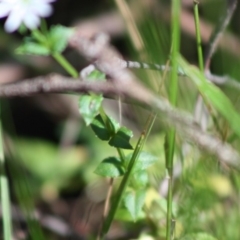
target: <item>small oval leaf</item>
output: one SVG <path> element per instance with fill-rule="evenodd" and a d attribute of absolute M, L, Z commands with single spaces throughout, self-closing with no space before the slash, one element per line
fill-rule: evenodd
<path fill-rule="evenodd" d="M 32 42 L 24 42 L 23 44 L 16 49 L 16 53 L 19 54 L 33 55 L 37 55 L 48 56 L 50 53 L 49 49 L 46 47 L 38 43 Z"/>
<path fill-rule="evenodd" d="M 66 48 L 69 37 L 72 35 L 73 31 L 73 29 L 65 27 L 66 26 L 57 25 L 56 26 L 52 26 L 49 32 L 49 34 L 47 40 L 49 44 L 48 45 L 50 46 L 51 52 L 56 53 L 60 53 Z"/>
<path fill-rule="evenodd" d="M 94 120 L 95 116 L 99 113 L 99 109 L 101 106 L 103 99 L 104 98 L 100 95 L 82 95 L 79 100 L 79 110 L 82 116 L 86 123 L 86 125 L 89 125 Z"/>
<path fill-rule="evenodd" d="M 111 146 L 118 148 L 129 149 L 133 149 L 133 148 L 130 143 L 129 144 L 130 139 L 133 135 L 132 131 L 128 129 L 125 127 L 121 127 L 114 136 L 110 139 L 109 144 Z"/>
<path fill-rule="evenodd" d="M 144 206 L 145 196 L 145 191 L 141 190 L 139 191 L 130 191 L 126 193 L 123 200 L 124 200 L 124 204 L 131 215 L 134 221 L 135 221 L 140 217 L 142 210 L 143 204 Z"/>
<path fill-rule="evenodd" d="M 131 182 L 134 187 L 134 189 L 142 189 L 146 187 L 149 181 L 148 175 L 147 171 L 143 170 L 142 171 L 138 171 L 136 172 L 132 175 Z"/>
<path fill-rule="evenodd" d="M 143 152 L 142 150 L 139 155 L 134 167 L 134 172 L 135 172 L 147 169 L 150 166 L 155 163 L 158 159 L 159 158 L 147 152 Z M 131 160 L 132 154 L 130 154 L 127 156 L 127 160 L 126 163 L 127 163 Z"/>
<path fill-rule="evenodd" d="M 110 139 L 111 135 L 111 134 L 108 129 L 107 129 L 103 120 L 100 114 L 98 114 L 94 119 L 91 124 L 92 125 L 90 125 L 92 129 L 96 135 L 96 136 L 102 140 L 106 141 Z"/>
<path fill-rule="evenodd" d="M 110 157 L 105 159 L 98 165 L 98 166 L 94 172 L 99 175 L 105 177 L 117 177 L 122 176 L 125 172 L 124 166 L 122 164 L 120 159 L 115 157 Z"/>

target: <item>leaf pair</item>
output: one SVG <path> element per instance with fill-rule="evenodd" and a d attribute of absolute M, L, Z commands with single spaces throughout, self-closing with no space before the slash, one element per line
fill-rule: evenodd
<path fill-rule="evenodd" d="M 36 55 L 40 55 L 47 56 L 56 53 L 60 53 L 66 48 L 67 44 L 67 42 L 73 31 L 72 29 L 59 25 L 55 25 L 57 26 L 52 26 L 49 31 L 43 34 L 39 31 L 35 30 L 36 31 L 32 31 L 31 37 L 28 37 L 24 38 L 24 40 L 23 44 L 16 49 L 16 53 L 21 54 Z"/>
<path fill-rule="evenodd" d="M 133 149 L 130 143 L 131 142 L 129 142 L 133 135 L 132 131 L 128 129 L 125 127 L 120 127 L 119 124 L 109 117 L 107 117 L 106 122 L 105 122 L 100 114 L 98 114 L 94 119 L 92 122 L 91 127 L 94 132 L 98 138 L 102 139 L 100 140 L 108 141 L 109 145 L 114 147 L 116 148 L 129 149 L 129 150 Z"/>
<path fill-rule="evenodd" d="M 129 154 L 126 158 L 126 161 L 123 163 L 119 158 L 115 157 L 109 157 L 104 159 L 98 166 L 95 171 L 95 173 L 103 177 L 111 177 L 115 178 L 123 175 L 126 173 L 128 165 L 131 159 L 132 155 L 133 154 Z M 138 160 L 135 165 L 132 174 L 133 172 L 133 177 L 135 177 L 134 174 L 135 173 L 139 176 L 141 175 L 140 172 L 147 169 L 150 166 L 157 161 L 157 157 L 152 155 L 152 154 L 145 152 L 141 152 L 139 155 Z M 146 182 L 144 179 L 144 175 L 141 180 L 138 185 L 144 185 L 142 184 Z"/>

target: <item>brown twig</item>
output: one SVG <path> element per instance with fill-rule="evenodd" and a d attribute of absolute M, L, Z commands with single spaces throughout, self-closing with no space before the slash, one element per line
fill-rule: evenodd
<path fill-rule="evenodd" d="M 66 93 L 70 92 L 77 93 L 86 93 L 92 91 L 98 93 L 108 94 L 115 93 L 120 94 L 120 91 L 117 90 L 113 84 L 106 82 L 88 82 L 74 79 L 66 77 L 56 74 L 50 74 L 50 75 L 38 77 L 31 79 L 27 79 L 23 81 L 19 81 L 16 83 L 4 85 L 0 85 L 0 98 L 23 97 L 30 96 L 43 93 Z"/>
<path fill-rule="evenodd" d="M 226 0 L 227 6 L 226 11 L 220 19 L 220 20 L 211 35 L 206 53 L 205 58 L 205 71 L 207 71 L 209 70 L 212 57 L 216 50 L 221 37 L 222 37 L 224 31 L 228 25 L 232 17 L 237 5 L 237 0 Z"/>
<path fill-rule="evenodd" d="M 110 46 L 108 42 L 108 38 L 103 34 L 93 37 L 85 36 L 81 32 L 77 32 L 70 40 L 70 45 L 78 50 L 85 57 L 92 61 L 95 60 L 95 65 L 98 69 L 106 74 L 112 80 L 106 82 L 98 81 L 100 82 L 82 81 L 79 78 L 74 80 L 70 78 L 52 74 L 45 77 L 39 77 L 35 79 L 31 79 L 14 84 L 4 85 L 0 86 L 0 97 L 28 96 L 41 93 L 68 93 L 66 92 L 83 93 L 89 92 L 102 93 L 114 97 L 122 95 L 135 100 L 148 107 L 148 109 L 153 110 L 164 120 L 168 122 L 171 126 L 175 127 L 178 132 L 183 134 L 191 141 L 208 152 L 218 157 L 219 160 L 239 168 L 240 156 L 231 146 L 215 137 L 208 134 L 200 129 L 191 115 L 173 107 L 164 99 L 158 96 L 143 86 L 137 78 L 127 69 L 119 67 L 119 62 L 121 63 L 122 59 L 115 49 Z"/>

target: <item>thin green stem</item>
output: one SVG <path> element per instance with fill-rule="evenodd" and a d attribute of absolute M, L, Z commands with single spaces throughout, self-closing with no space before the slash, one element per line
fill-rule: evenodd
<path fill-rule="evenodd" d="M 77 78 L 79 74 L 78 73 L 72 66 L 64 57 L 63 55 L 57 52 L 51 52 L 51 48 L 50 50 L 51 54 L 54 59 L 74 78 Z M 40 43 L 44 45 L 48 45 L 47 35 L 46 37 L 42 32 L 37 29 L 36 29 L 32 31 L 32 34 L 36 40 L 40 42 Z M 42 27 L 43 31 L 46 31 L 46 25 L 45 27 L 43 23 Z M 45 33 L 46 35 L 46 32 Z"/>
<path fill-rule="evenodd" d="M 177 77 L 178 66 L 177 59 L 179 51 L 180 41 L 180 28 L 179 23 L 181 7 L 181 0 L 172 0 L 172 42 L 171 63 L 172 67 L 171 76 L 171 82 L 169 92 L 169 99 L 171 104 L 175 106 L 177 101 L 178 87 L 178 75 Z M 165 151 L 166 151 L 166 167 L 169 180 L 167 200 L 167 216 L 166 239 L 171 240 L 172 232 L 172 195 L 173 187 L 172 180 L 173 166 L 173 162 L 175 143 L 175 129 L 170 129 L 167 134 L 166 142 L 168 147 Z"/>
<path fill-rule="evenodd" d="M 138 141 L 137 145 L 134 151 L 128 167 L 127 171 L 124 176 L 121 182 L 120 186 L 118 190 L 115 198 L 113 202 L 107 217 L 103 225 L 101 236 L 105 235 L 108 231 L 112 222 L 119 205 L 121 201 L 126 188 L 128 185 L 129 180 L 132 173 L 133 168 L 137 158 L 142 148 L 144 139 L 145 138 L 145 134 L 143 133 L 140 137 Z"/>
<path fill-rule="evenodd" d="M 107 217 L 103 225 L 101 236 L 101 237 L 107 233 L 109 229 L 114 217 L 120 203 L 124 194 L 126 188 L 127 188 L 132 172 L 133 169 L 138 157 L 139 153 L 140 153 L 151 130 L 154 122 L 156 118 L 156 115 L 152 114 L 150 114 L 145 126 L 145 131 L 143 131 L 137 143 L 130 161 L 128 167 L 127 165 L 127 169 L 126 173 L 123 178 L 112 205 Z"/>
<path fill-rule="evenodd" d="M 194 16 L 195 22 L 196 36 L 197 46 L 198 56 L 198 60 L 200 71 L 203 72 L 204 70 L 204 65 L 202 49 L 201 39 L 200 26 L 199 18 L 198 7 L 199 2 L 195 0 L 194 1 Z"/>
<path fill-rule="evenodd" d="M 6 175 L 5 166 L 4 153 L 2 135 L 2 113 L 0 112 L 0 177 L 1 197 L 2 212 L 3 224 L 3 230 L 4 240 L 11 240 L 12 238 L 12 233 L 11 214 L 10 193 L 9 189 L 9 185 L 8 180 Z M 0 111 L 1 111 L 1 105 L 0 106 Z"/>
<path fill-rule="evenodd" d="M 79 74 L 78 73 L 66 59 L 59 53 L 52 53 L 53 58 L 69 73 L 73 78 L 77 78 Z"/>

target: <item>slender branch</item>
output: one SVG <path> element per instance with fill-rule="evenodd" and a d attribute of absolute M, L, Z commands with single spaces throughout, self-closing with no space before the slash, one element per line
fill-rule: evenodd
<path fill-rule="evenodd" d="M 89 92 L 102 93 L 108 96 L 115 96 L 123 95 L 127 99 L 131 98 L 149 109 L 154 111 L 164 120 L 181 134 L 185 136 L 191 141 L 206 151 L 218 157 L 219 160 L 240 168 L 240 158 L 239 153 L 226 143 L 221 142 L 219 139 L 202 131 L 196 123 L 191 115 L 170 105 L 168 101 L 158 96 L 148 89 L 144 87 L 136 77 L 127 69 L 119 68 L 119 64 L 122 60 L 121 56 L 108 43 L 108 38 L 101 34 L 93 38 L 88 38 L 78 33 L 74 35 L 70 41 L 70 45 L 78 50 L 84 56 L 90 60 L 96 60 L 94 64 L 97 69 L 103 72 L 110 77 L 111 81 L 104 82 L 100 81 L 83 81 L 54 74 L 24 81 L 13 84 L 5 85 L 0 85 L 0 97 L 29 96 L 41 93 L 85 93 Z"/>
<path fill-rule="evenodd" d="M 237 0 L 226 0 L 227 6 L 226 11 L 220 19 L 214 31 L 213 31 L 209 41 L 209 45 L 205 56 L 205 70 L 208 71 L 210 67 L 211 59 L 216 50 L 216 49 L 221 37 L 222 37 L 224 31 L 228 25 L 232 17 L 237 5 Z"/>
<path fill-rule="evenodd" d="M 87 82 L 69 78 L 54 74 L 44 77 L 40 77 L 20 82 L 14 84 L 4 85 L 0 86 L 0 97 L 2 98 L 30 96 L 41 93 L 86 93 L 90 92 L 101 93 L 111 96 L 122 95 L 136 100 L 141 103 L 150 110 L 154 110 L 162 120 L 164 120 L 177 129 L 177 131 L 187 137 L 191 141 L 196 144 L 201 148 L 218 157 L 219 160 L 232 165 L 236 167 L 240 167 L 240 156 L 231 146 L 217 138 L 202 131 L 198 126 L 191 115 L 173 107 L 165 100 L 151 92 L 138 83 L 133 84 L 128 87 L 120 82 L 115 81 L 114 83 L 108 82 Z"/>
<path fill-rule="evenodd" d="M 32 79 L 27 79 L 23 81 L 20 81 L 16 83 L 4 85 L 0 85 L 0 98 L 22 97 L 31 96 L 36 94 L 45 93 L 65 93 L 69 92 L 78 93 L 86 93 L 90 91 L 97 93 L 109 94 L 113 93 L 116 94 L 120 94 L 120 91 L 117 90 L 114 85 L 107 82 L 93 82 L 89 81 L 89 82 L 78 80 L 72 78 L 66 77 L 56 74 L 49 74 L 51 75 L 37 77 Z"/>

